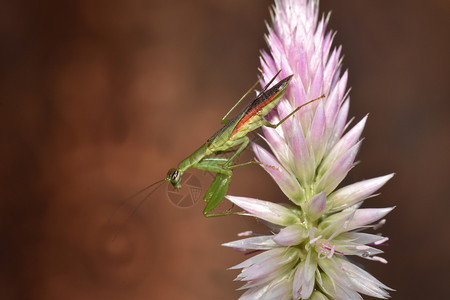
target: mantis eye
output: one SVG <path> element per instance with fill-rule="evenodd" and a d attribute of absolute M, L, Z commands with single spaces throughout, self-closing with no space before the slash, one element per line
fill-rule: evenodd
<path fill-rule="evenodd" d="M 179 172 L 178 170 L 174 170 L 173 175 L 172 173 L 171 181 L 175 182 L 176 181 L 177 181 L 179 173 Z"/>
<path fill-rule="evenodd" d="M 167 174 L 166 180 L 169 180 L 173 186 L 178 186 L 179 182 L 181 178 L 181 172 L 178 170 L 174 168 L 172 169 L 170 169 Z"/>

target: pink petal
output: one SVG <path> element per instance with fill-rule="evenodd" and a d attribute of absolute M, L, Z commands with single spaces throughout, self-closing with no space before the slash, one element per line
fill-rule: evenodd
<path fill-rule="evenodd" d="M 389 180 L 395 175 L 393 174 L 383 176 L 374 178 L 358 182 L 344 187 L 334 192 L 329 196 L 329 200 L 332 205 L 332 209 L 330 212 L 338 211 L 355 204 L 366 199 L 385 184 Z"/>
<path fill-rule="evenodd" d="M 306 260 L 301 262 L 298 267 L 295 273 L 293 283 L 293 298 L 296 299 L 302 298 L 303 299 L 308 299 L 313 291 L 315 281 L 314 276 L 317 266 L 317 262 L 315 258 L 316 257 L 312 258 L 311 252 L 308 252 Z"/>
<path fill-rule="evenodd" d="M 246 268 L 252 265 L 257 264 L 263 264 L 267 261 L 277 257 L 281 255 L 285 252 L 285 248 L 276 248 L 266 251 L 265 251 L 246 260 L 235 266 L 228 268 L 231 269 L 237 269 Z"/>
<path fill-rule="evenodd" d="M 308 200 L 305 206 L 305 212 L 308 217 L 311 221 L 315 221 L 316 220 L 323 215 L 323 213 L 325 210 L 327 198 L 325 192 L 321 192 L 321 193 L 315 195 Z"/>
<path fill-rule="evenodd" d="M 309 137 L 314 153 L 315 161 L 320 162 L 323 156 L 326 149 L 325 132 L 326 127 L 326 123 L 324 109 L 324 105 L 323 101 L 319 100 L 312 123 L 309 133 Z"/>
<path fill-rule="evenodd" d="M 300 181 L 303 186 L 311 184 L 315 173 L 315 164 L 314 157 L 310 151 L 309 146 L 304 136 L 303 131 L 299 122 L 293 122 L 291 129 L 292 130 L 291 135 L 293 160 L 291 164 L 294 170 L 295 175 Z"/>
<path fill-rule="evenodd" d="M 345 177 L 351 168 L 358 152 L 360 147 L 360 142 L 351 148 L 336 161 L 325 173 L 320 179 L 316 187 L 316 191 L 326 191 L 327 194 L 330 194 L 339 184 Z"/>
<path fill-rule="evenodd" d="M 272 177 L 281 189 L 290 200 L 297 204 L 303 199 L 304 195 L 303 189 L 298 182 L 295 177 L 289 172 L 266 150 L 257 144 L 253 144 L 253 150 L 259 161 L 263 163 L 263 167 Z"/>
<path fill-rule="evenodd" d="M 346 71 L 344 73 L 335 86 L 329 93 L 330 94 L 325 96 L 327 96 L 325 108 L 325 113 L 327 121 L 327 128 L 332 128 L 335 119 L 338 112 L 338 109 L 341 104 L 343 100 L 343 96 L 346 88 L 347 78 L 348 75 Z"/>
<path fill-rule="evenodd" d="M 370 224 L 382 218 L 394 209 L 396 207 L 391 207 L 387 208 L 370 208 L 360 209 L 356 210 L 355 214 L 354 215 L 351 219 L 348 225 L 347 230 L 348 231 Z"/>
<path fill-rule="evenodd" d="M 278 225 L 287 226 L 299 222 L 299 218 L 294 212 L 287 208 L 278 204 L 266 201 L 259 200 L 252 198 L 243 197 L 239 197 L 227 195 L 226 198 L 235 204 L 248 212 L 253 215 L 257 217 L 267 221 Z"/>
<path fill-rule="evenodd" d="M 273 237 L 273 241 L 277 244 L 281 246 L 288 246 L 297 245 L 303 241 L 308 237 L 308 229 L 300 224 L 294 224 L 284 228 L 277 234 Z"/>
<path fill-rule="evenodd" d="M 368 116 L 366 116 L 340 139 L 338 143 L 337 143 L 326 157 L 323 162 L 319 172 L 320 173 L 329 168 L 333 162 L 337 160 L 342 154 L 355 145 L 358 141 L 361 135 L 365 125 Z"/>
<path fill-rule="evenodd" d="M 332 128 L 327 128 L 327 135 L 329 139 L 327 145 L 327 149 L 331 149 L 341 137 L 344 131 L 346 123 L 347 123 L 347 119 L 349 108 L 349 103 L 350 101 L 348 97 L 341 106 L 335 121 Z"/>
<path fill-rule="evenodd" d="M 265 250 L 272 249 L 278 247 L 277 243 L 273 241 L 272 237 L 274 236 L 271 235 L 267 236 L 260 236 L 247 238 L 222 244 L 222 246 L 243 249 Z"/>

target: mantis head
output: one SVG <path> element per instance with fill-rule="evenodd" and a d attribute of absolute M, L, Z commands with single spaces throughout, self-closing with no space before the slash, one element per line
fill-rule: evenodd
<path fill-rule="evenodd" d="M 181 184 L 180 184 L 182 173 L 180 170 L 173 168 L 169 170 L 166 177 L 166 181 L 168 181 L 172 184 L 175 189 L 177 189 L 181 188 Z"/>

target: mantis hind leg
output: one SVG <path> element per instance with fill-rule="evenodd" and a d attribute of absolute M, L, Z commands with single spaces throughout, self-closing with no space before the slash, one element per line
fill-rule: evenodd
<path fill-rule="evenodd" d="M 289 114 L 284 118 L 276 124 L 272 124 L 269 122 L 265 120 L 263 120 L 263 124 L 264 126 L 272 128 L 276 128 L 283 123 L 295 113 L 300 109 L 305 106 L 320 99 L 325 98 L 325 95 L 323 95 L 321 96 L 303 104 L 299 106 L 295 109 Z"/>

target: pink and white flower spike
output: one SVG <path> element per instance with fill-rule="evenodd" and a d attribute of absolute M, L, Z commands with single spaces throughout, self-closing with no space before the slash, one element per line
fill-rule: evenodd
<path fill-rule="evenodd" d="M 394 208 L 359 208 L 363 201 L 369 198 L 391 178 L 392 174 L 338 187 L 355 163 L 355 158 L 361 145 L 361 135 L 367 120 L 366 116 L 350 129 L 347 122 L 349 103 L 347 92 L 347 71 L 341 71 L 341 47 L 332 48 L 333 33 L 325 30 L 329 16 L 319 18 L 318 0 L 275 0 L 272 17 L 272 25 L 266 38 L 270 51 L 262 53 L 261 63 L 264 76 L 261 82 L 262 87 L 281 69 L 280 78 L 295 74 L 285 96 L 267 118 L 272 123 L 279 121 L 297 107 L 324 94 L 325 98 L 304 107 L 276 129 L 263 128 L 264 138 L 272 152 L 257 144 L 252 144 L 255 155 L 292 203 L 288 206 L 246 197 L 227 196 L 228 200 L 246 211 L 245 215 L 250 215 L 271 223 L 271 234 L 252 236 L 222 245 L 243 250 L 258 250 L 260 253 L 231 268 L 242 270 L 235 280 L 246 282 L 241 288 L 246 290 L 239 299 L 362 299 L 361 294 L 383 299 L 388 298 L 391 289 L 352 262 L 351 256 L 387 263 L 385 259 L 379 256 L 383 251 L 376 247 L 386 245 L 387 238 L 380 235 L 360 232 L 366 229 L 377 230 L 385 221 L 384 217 Z"/>

